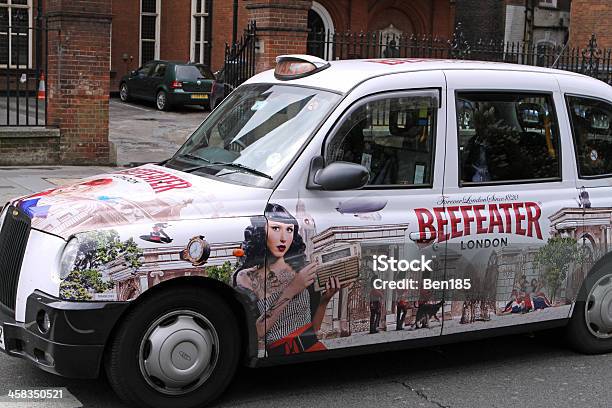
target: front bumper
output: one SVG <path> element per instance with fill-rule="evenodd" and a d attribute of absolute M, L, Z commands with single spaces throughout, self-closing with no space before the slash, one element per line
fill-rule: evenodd
<path fill-rule="evenodd" d="M 30 360 L 33 364 L 48 372 L 71 378 L 96 378 L 99 372 L 106 342 L 115 324 L 128 306 L 128 302 L 72 302 L 60 300 L 37 290 L 27 298 L 25 323 L 16 322 L 5 309 L 0 310 L 0 325 L 3 329 L 5 352 L 10 355 Z M 42 310 L 50 316 L 51 328 L 44 334 L 37 325 L 37 316 Z"/>

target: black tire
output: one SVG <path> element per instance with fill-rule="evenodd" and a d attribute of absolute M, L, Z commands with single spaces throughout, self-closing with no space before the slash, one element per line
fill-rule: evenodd
<path fill-rule="evenodd" d="M 168 111 L 171 109 L 171 105 L 169 101 L 168 100 L 168 96 L 166 92 L 162 90 L 160 90 L 156 95 L 155 104 L 156 108 L 161 111 Z"/>
<path fill-rule="evenodd" d="M 127 85 L 127 83 L 123 82 L 120 85 L 120 92 L 119 94 L 121 101 L 125 102 L 129 102 L 132 99 L 129 93 L 129 89 Z"/>
<path fill-rule="evenodd" d="M 218 397 L 230 383 L 238 366 L 240 355 L 240 342 L 239 331 L 235 316 L 223 299 L 210 291 L 197 288 L 181 288 L 161 293 L 144 301 L 126 315 L 110 342 L 105 357 L 105 368 L 109 383 L 118 395 L 127 402 L 138 407 L 162 408 L 171 407 L 191 408 L 202 407 Z M 151 325 L 170 312 L 179 314 L 189 312 L 200 314 L 212 325 L 219 346 L 209 348 L 216 351 L 216 363 L 206 365 L 214 367 L 207 376 L 191 382 L 182 389 L 185 393 L 178 395 L 169 395 L 155 388 L 151 383 L 156 377 L 147 376 L 148 372 L 141 356 L 145 336 L 152 338 Z M 171 354 L 165 354 L 174 363 L 182 351 L 175 352 L 179 346 L 174 346 Z M 165 330 L 174 323 L 168 324 L 168 318 L 163 323 L 159 323 L 154 330 Z M 152 362 L 159 361 L 152 358 L 152 346 L 149 340 L 149 352 Z M 160 344 L 165 345 L 172 337 L 166 337 Z M 191 332 L 188 329 L 171 334 L 181 336 L 175 333 Z M 182 339 L 179 344 L 186 344 Z M 181 319 L 176 317 L 175 322 Z M 193 360 L 199 362 L 199 358 Z"/>
<path fill-rule="evenodd" d="M 566 337 L 570 346 L 577 351 L 586 354 L 597 354 L 606 353 L 612 351 L 612 328 L 608 326 L 608 330 L 603 327 L 598 329 L 597 325 L 593 326 L 593 322 L 590 322 L 591 318 L 587 316 L 587 311 L 593 310 L 593 307 L 601 307 L 600 303 L 593 300 L 601 298 L 600 293 L 602 288 L 607 291 L 608 284 L 610 288 L 609 295 L 612 298 L 612 268 L 608 265 L 603 265 L 589 275 L 585 280 L 578 295 L 570 320 L 566 328 Z M 604 295 L 604 301 L 610 298 Z M 611 310 L 604 306 L 606 311 Z M 612 316 L 608 316 L 608 319 L 612 319 Z M 594 292 L 598 296 L 593 296 Z"/>

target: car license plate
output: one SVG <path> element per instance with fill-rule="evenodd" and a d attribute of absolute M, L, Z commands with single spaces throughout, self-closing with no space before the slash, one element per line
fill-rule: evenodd
<path fill-rule="evenodd" d="M 3 327 L 4 326 L 0 325 L 0 349 L 5 350 L 4 333 Z"/>
<path fill-rule="evenodd" d="M 191 97 L 191 99 L 208 99 L 208 95 L 206 94 L 192 94 Z"/>

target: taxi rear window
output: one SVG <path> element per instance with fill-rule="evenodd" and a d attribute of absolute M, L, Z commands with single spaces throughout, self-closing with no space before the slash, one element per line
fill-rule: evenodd
<path fill-rule="evenodd" d="M 583 178 L 590 178 L 606 176 L 612 176 L 612 104 L 600 100 L 576 96 L 567 96 L 567 103 L 571 122 L 579 174 Z"/>

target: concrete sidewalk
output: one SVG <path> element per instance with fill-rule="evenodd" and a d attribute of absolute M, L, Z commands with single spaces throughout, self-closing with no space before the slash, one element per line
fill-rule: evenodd
<path fill-rule="evenodd" d="M 72 183 L 80 179 L 98 174 L 119 170 L 119 168 L 105 167 L 61 166 L 33 166 L 31 167 L 0 167 L 0 207 L 13 198 Z"/>

